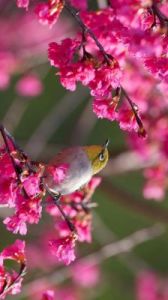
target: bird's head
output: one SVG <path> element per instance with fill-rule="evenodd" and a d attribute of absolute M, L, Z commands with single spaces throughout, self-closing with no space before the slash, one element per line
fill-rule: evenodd
<path fill-rule="evenodd" d="M 90 162 L 91 162 L 93 173 L 93 175 L 97 173 L 105 167 L 108 161 L 109 157 L 108 148 L 109 140 L 108 140 L 102 145 L 97 145 L 87 146 L 83 147 L 88 157 Z"/>

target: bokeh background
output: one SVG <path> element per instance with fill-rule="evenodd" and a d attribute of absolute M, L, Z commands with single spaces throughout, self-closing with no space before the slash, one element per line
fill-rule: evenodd
<path fill-rule="evenodd" d="M 168 220 L 168 203 L 166 198 L 164 202 L 157 202 L 144 200 L 142 195 L 143 179 L 143 163 L 136 153 L 130 152 L 127 142 L 127 133 L 122 133 L 117 124 L 104 120 L 98 120 L 92 112 L 92 106 L 88 90 L 80 86 L 74 93 L 64 91 L 47 60 L 47 45 L 49 41 L 58 40 L 73 33 L 74 27 L 72 20 L 68 21 L 67 16 L 63 16 L 56 28 L 49 31 L 37 23 L 32 16 L 26 15 L 25 11 L 17 11 L 11 3 L 0 0 L 1 9 L 0 24 L 1 28 L 0 41 L 10 51 L 8 59 L 1 52 L 0 59 L 1 63 L 0 78 L 1 83 L 0 100 L 0 120 L 14 136 L 19 144 L 34 160 L 48 162 L 60 149 L 74 145 L 102 144 L 108 137 L 110 141 L 110 161 L 107 167 L 101 174 L 103 181 L 94 194 L 93 199 L 99 205 L 93 211 L 93 244 L 79 244 L 77 257 L 82 257 L 101 250 L 105 244 L 109 244 L 125 237 L 143 228 L 147 228 L 155 224 L 161 224 L 163 229 L 158 236 L 137 246 L 127 253 L 122 253 L 102 260 L 99 266 L 101 275 L 97 285 L 90 288 L 79 288 L 82 299 L 109 300 L 130 300 L 137 299 L 136 284 L 139 274 L 145 270 L 154 272 L 161 281 L 166 280 L 168 273 L 168 232 L 167 228 Z M 53 265 L 48 268 L 40 268 L 40 262 L 38 268 L 30 268 L 24 282 L 23 292 L 14 297 L 7 296 L 8 299 L 34 299 L 30 291 L 36 292 L 38 284 L 31 285 L 34 279 L 39 280 L 49 278 L 56 289 L 62 286 L 73 286 L 71 276 L 67 274 L 64 266 Z M 38 225 L 29 226 L 29 231 L 26 239 L 29 244 L 35 245 L 40 236 L 42 230 L 50 228 L 50 220 L 44 211 L 43 217 Z M 26 75 L 35 76 L 40 83 L 39 91 L 35 88 L 37 95 L 24 95 L 25 88 L 18 90 L 18 82 Z M 17 237 L 8 233 L 1 221 L 0 228 L 0 244 L 1 250 Z M 0 214 L 1 220 L 7 213 L 7 208 L 0 208 Z M 3 61 L 7 61 L 7 67 Z M 4 75 L 6 69 L 6 81 Z M 39 257 L 41 251 L 39 246 Z M 7 71 L 10 65 L 10 72 Z"/>

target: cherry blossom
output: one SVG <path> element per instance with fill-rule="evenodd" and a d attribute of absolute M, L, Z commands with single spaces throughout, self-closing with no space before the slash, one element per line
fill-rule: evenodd
<path fill-rule="evenodd" d="M 154 272 L 152 271 L 147 271 L 149 270 L 139 273 L 138 275 L 136 283 L 136 299 L 139 300 L 163 300 L 167 299 L 168 294 L 167 283 L 167 279 L 161 278 Z"/>
<path fill-rule="evenodd" d="M 72 277 L 76 284 L 78 284 L 82 286 L 82 287 L 89 288 L 93 287 L 99 283 L 100 279 L 100 272 L 99 267 L 90 262 L 80 262 L 76 263 L 71 267 Z M 80 273 L 80 277 L 79 275 Z"/>
<path fill-rule="evenodd" d="M 0 42 L 0 89 L 5 90 L 9 86 L 12 76 L 19 75 L 15 87 L 15 92 L 20 96 L 33 98 L 39 96 L 43 90 L 41 79 L 33 69 L 42 65 L 46 60 L 48 46 L 48 56 L 50 63 L 64 88 L 74 93 L 79 83 L 89 89 L 92 100 L 92 109 L 98 118 L 116 122 L 121 130 L 127 131 L 128 148 L 140 155 L 146 163 L 153 153 L 157 153 L 157 159 L 154 164 L 146 167 L 143 173 L 145 179 L 143 191 L 144 198 L 160 201 L 165 197 L 167 187 L 168 163 L 168 122 L 167 118 L 168 96 L 168 12 L 167 1 L 153 0 L 127 0 L 105 1 L 105 7 L 92 10 L 86 1 L 72 0 L 46 0 L 42 1 L 16 0 L 16 6 L 24 10 L 16 9 L 16 15 L 7 21 L 8 13 L 0 22 L 1 27 Z M 45 256 L 49 270 L 59 262 L 68 265 L 76 259 L 76 242 L 85 242 L 90 243 L 92 239 L 92 217 L 91 208 L 96 205 L 90 200 L 101 179 L 93 177 L 89 183 L 80 190 L 69 195 L 65 195 L 55 198 L 45 184 L 45 169 L 49 173 L 54 183 L 59 185 L 66 177 L 69 165 L 48 165 L 35 162 L 16 146 L 9 134 L 4 138 L 2 128 L 1 132 L 5 143 L 0 150 L 0 205 L 5 206 L 12 209 L 3 221 L 7 229 L 15 234 L 27 234 L 29 224 L 37 224 L 42 216 L 42 201 L 47 192 L 50 194 L 43 203 L 46 207 L 46 212 L 50 215 L 52 222 L 51 236 L 48 228 L 39 242 L 40 251 L 39 260 L 41 264 Z M 25 243 L 18 239 L 14 244 L 1 251 L 0 258 L 0 298 L 4 298 L 8 294 L 14 294 L 20 291 L 26 261 L 25 256 Z M 168 294 L 165 281 L 153 272 L 142 272 L 137 279 L 136 300 L 165 300 Z M 80 262 L 71 268 L 72 277 L 75 284 L 87 287 L 96 285 L 100 280 L 98 265 Z M 40 296 L 42 300 L 65 299 L 79 299 L 72 289 L 54 289 L 48 286 Z M 6 270 L 3 262 L 8 259 L 16 261 L 21 267 L 20 272 L 10 272 Z M 38 256 L 39 248 L 30 244 L 30 249 L 34 254 L 34 265 L 40 267 L 35 261 Z M 69 16 L 73 18 L 75 30 L 69 30 L 65 33 L 66 25 L 71 23 Z M 46 250 L 47 242 L 51 251 Z"/>
<path fill-rule="evenodd" d="M 43 293 L 41 300 L 54 300 L 55 298 L 55 292 L 52 290 L 48 290 L 44 292 Z"/>
<path fill-rule="evenodd" d="M 24 8 L 28 9 L 29 4 L 29 0 L 17 0 L 17 6 L 20 8 Z"/>
<path fill-rule="evenodd" d="M 17 82 L 16 87 L 16 92 L 22 96 L 27 97 L 35 97 L 39 96 L 42 92 L 43 86 L 42 88 L 42 84 L 40 80 L 37 75 L 31 74 L 29 74 L 24 76 Z"/>
<path fill-rule="evenodd" d="M 68 236 L 67 237 L 55 240 L 51 240 L 49 243 L 49 246 L 54 256 L 55 255 L 57 257 L 58 261 L 63 262 L 67 265 L 68 265 L 73 261 L 75 260 L 75 255 L 74 250 L 75 246 L 76 236 L 75 234 L 72 234 Z"/>
<path fill-rule="evenodd" d="M 27 226 L 26 223 L 38 223 L 41 216 L 41 212 L 42 208 L 40 204 L 43 196 L 43 191 L 41 187 L 41 177 L 43 168 L 37 168 L 36 172 L 32 174 L 31 170 L 28 170 L 26 165 L 19 156 L 19 154 L 15 153 L 16 157 L 15 157 L 14 161 L 19 167 L 21 171 L 20 176 L 20 182 L 18 182 L 17 174 L 9 154 L 4 152 L 4 148 L 1 149 L 1 183 L 2 187 L 1 192 L 1 196 L 3 191 L 5 195 L 5 198 L 2 197 L 1 204 L 6 204 L 15 208 L 15 215 L 8 217 L 4 220 L 4 225 L 6 223 L 7 229 L 15 233 L 19 232 L 22 234 L 26 234 L 27 230 Z M 7 164 L 3 164 L 4 160 L 7 160 Z"/>
<path fill-rule="evenodd" d="M 25 242 L 20 240 L 16 240 L 15 243 L 10 246 L 6 247 L 0 254 L 0 298 L 3 299 L 9 294 L 16 294 L 20 292 L 22 282 L 26 267 L 25 248 Z M 19 273 L 14 272 L 16 271 L 11 272 L 7 271 L 7 270 L 4 265 L 5 260 L 13 260 L 20 264 L 20 269 Z"/>
<path fill-rule="evenodd" d="M 44 3 L 40 3 L 36 6 L 35 11 L 36 15 L 37 14 L 39 22 L 42 24 L 47 25 L 45 24 L 52 26 L 55 24 L 63 8 L 63 1 L 61 0 L 48 0 L 48 2 Z"/>

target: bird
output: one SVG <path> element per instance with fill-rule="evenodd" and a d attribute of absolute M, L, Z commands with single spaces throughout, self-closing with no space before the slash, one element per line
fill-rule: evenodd
<path fill-rule="evenodd" d="M 45 167 L 44 176 L 43 182 L 48 192 L 54 196 L 59 198 L 61 194 L 62 195 L 67 195 L 72 193 L 80 189 L 89 182 L 93 175 L 97 174 L 100 171 L 105 167 L 107 163 L 109 158 L 109 154 L 108 150 L 109 140 L 107 139 L 105 143 L 102 145 L 78 146 L 63 149 L 62 151 L 58 153 L 54 159 L 52 159 L 50 163 Z M 67 163 L 68 167 L 65 178 L 58 184 L 55 181 L 50 171 L 50 167 L 56 167 Z"/>

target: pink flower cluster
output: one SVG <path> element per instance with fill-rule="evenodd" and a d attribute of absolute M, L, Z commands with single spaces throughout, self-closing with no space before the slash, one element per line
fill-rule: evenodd
<path fill-rule="evenodd" d="M 7 217 L 4 221 L 5 226 L 6 224 L 7 229 L 14 233 L 27 234 L 27 223 L 33 224 L 38 222 L 41 216 L 42 207 L 41 202 L 43 195 L 43 190 L 41 186 L 41 178 L 43 171 L 43 166 L 41 165 L 37 166 L 36 169 L 31 171 L 25 159 L 21 158 L 20 154 L 16 151 L 11 149 L 11 157 L 4 147 L 0 149 L 0 192 L 0 204 L 8 206 L 14 208 L 15 212 L 13 216 Z M 16 169 L 15 169 L 11 159 L 15 162 Z M 20 177 L 17 176 L 16 170 L 18 170 Z"/>
<path fill-rule="evenodd" d="M 124 84 L 127 73 L 128 64 L 130 60 L 139 61 L 139 64 L 143 65 L 147 72 L 160 81 L 167 83 L 167 78 L 168 60 L 167 55 L 168 45 L 166 33 L 167 20 L 162 11 L 166 10 L 164 5 L 160 9 L 160 0 L 158 3 L 146 1 L 135 1 L 128 4 L 127 1 L 115 1 L 115 4 L 111 1 L 111 7 L 98 12 L 81 12 L 80 17 L 83 24 L 83 30 L 82 34 L 78 33 L 77 37 L 70 39 L 64 39 L 61 44 L 53 42 L 49 46 L 49 58 L 51 65 L 57 68 L 61 83 L 68 90 L 75 91 L 77 81 L 89 87 L 91 94 L 94 98 L 93 105 L 93 110 L 99 118 L 106 118 L 112 121 L 116 120 L 122 129 L 129 131 L 134 131 L 144 135 L 143 129 L 136 116 L 136 112 L 139 120 L 138 105 L 139 99 L 135 99 L 131 107 L 125 103 L 120 104 L 120 99 L 122 95 L 119 91 L 123 85 L 127 91 L 127 86 Z"/>
<path fill-rule="evenodd" d="M 140 273 L 137 279 L 136 286 L 136 300 L 165 300 L 168 298 L 168 294 L 167 279 L 162 279 L 153 272 L 147 271 L 145 272 Z"/>
<path fill-rule="evenodd" d="M 42 24 L 47 25 L 45 24 L 52 26 L 56 23 L 63 8 L 64 7 L 63 2 L 62 0 L 48 0 L 48 2 L 44 3 L 40 3 L 36 6 L 35 11 L 38 17 L 38 19 Z"/>
<path fill-rule="evenodd" d="M 79 300 L 81 299 L 80 294 L 77 290 L 77 288 L 75 291 L 74 287 L 63 287 L 65 288 L 61 288 L 54 290 L 56 289 L 48 289 L 42 293 L 41 297 L 38 298 L 38 300 L 55 300 L 59 299 L 70 300 Z"/>
<path fill-rule="evenodd" d="M 53 216 L 58 237 L 57 239 L 52 239 L 49 243 L 50 248 L 53 254 L 57 257 L 58 261 L 62 261 L 66 264 L 68 264 L 75 259 L 75 241 L 77 240 L 80 242 L 91 242 L 91 220 L 90 205 L 91 207 L 90 199 L 95 189 L 100 183 L 100 177 L 93 177 L 89 183 L 80 191 L 75 192 L 69 195 L 62 196 L 60 201 L 62 209 L 72 224 L 76 232 L 71 232 L 69 227 L 67 224 L 66 220 L 62 220 L 60 213 L 56 206 L 54 204 L 50 204 L 52 199 L 48 198 L 48 204 L 45 210 L 52 216 Z"/>
<path fill-rule="evenodd" d="M 29 0 L 17 0 L 17 6 L 20 8 L 24 8 L 28 9 L 29 4 Z"/>
<path fill-rule="evenodd" d="M 167 84 L 159 82 L 144 70 L 138 62 L 136 64 L 130 61 L 127 71 L 127 75 L 124 80 L 124 84 L 127 88 L 128 92 L 132 99 L 137 99 L 137 103 L 142 113 L 145 127 L 148 133 L 148 138 L 140 141 L 138 137 L 134 134 L 130 135 L 128 138 L 128 143 L 130 148 L 138 153 L 142 158 L 146 162 L 153 160 L 153 166 L 144 170 L 145 184 L 143 194 L 146 199 L 162 200 L 164 198 L 167 187 L 168 161 L 167 141 L 168 141 L 167 135 L 168 129 L 167 112 L 168 100 L 167 102 L 168 92 Z M 130 84 L 134 79 L 134 85 Z M 141 88 L 143 84 L 143 89 Z"/>
<path fill-rule="evenodd" d="M 5 298 L 7 294 L 16 294 L 20 292 L 20 290 L 23 279 L 26 269 L 25 247 L 25 242 L 20 240 L 16 240 L 15 243 L 10 246 L 6 247 L 0 254 L 0 299 L 4 299 Z M 5 267 L 4 264 L 5 260 L 12 260 L 16 262 L 20 265 L 20 270 L 18 274 L 16 271 L 9 272 Z"/>
<path fill-rule="evenodd" d="M 42 84 L 38 76 L 34 74 L 27 74 L 29 75 L 25 75 L 17 82 L 16 86 L 16 90 L 19 95 L 26 97 L 35 97 L 39 96 L 42 92 L 43 88 Z"/>
<path fill-rule="evenodd" d="M 76 284 L 85 288 L 90 288 L 96 286 L 100 280 L 100 272 L 99 267 L 92 262 L 83 261 L 85 262 L 80 261 L 76 263 L 71 267 L 72 278 Z M 80 273 L 80 277 L 79 275 Z"/>

